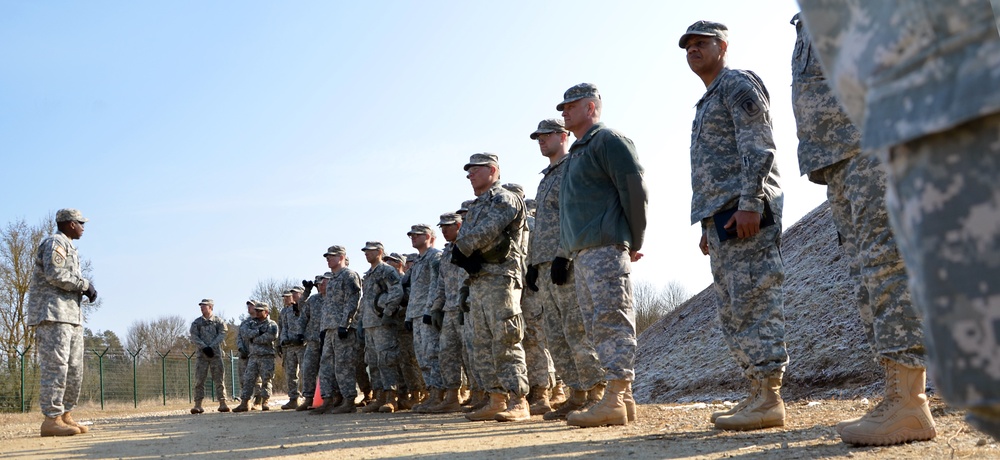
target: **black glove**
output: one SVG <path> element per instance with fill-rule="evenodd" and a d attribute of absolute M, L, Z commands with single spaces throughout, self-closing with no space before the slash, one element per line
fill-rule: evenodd
<path fill-rule="evenodd" d="M 294 344 L 295 345 L 300 346 L 304 345 L 305 340 L 305 336 L 302 334 L 298 334 L 295 339 Z"/>
<path fill-rule="evenodd" d="M 458 315 L 458 321 L 459 325 L 464 325 L 465 323 L 465 312 L 461 310 L 459 310 Z"/>
<path fill-rule="evenodd" d="M 90 303 L 95 303 L 98 295 L 95 286 L 91 281 L 88 286 L 87 290 L 85 290 L 83 294 L 87 297 Z"/>
<path fill-rule="evenodd" d="M 435 310 L 431 312 L 431 323 L 434 328 L 439 331 L 442 329 L 443 325 L 444 314 L 443 310 Z"/>
<path fill-rule="evenodd" d="M 320 336 L 320 349 L 322 349 L 325 341 L 326 334 L 326 330 L 324 329 L 325 330 L 320 331 L 319 338 Z"/>
<path fill-rule="evenodd" d="M 337 334 L 339 339 L 346 339 L 349 335 L 349 329 L 344 327 L 338 327 Z"/>
<path fill-rule="evenodd" d="M 557 257 L 552 261 L 551 272 L 551 279 L 554 285 L 565 285 L 568 279 L 570 268 L 570 262 L 568 259 L 561 257 Z"/>
<path fill-rule="evenodd" d="M 240 359 L 248 359 L 248 353 L 245 351 L 240 350 L 239 355 Z"/>
<path fill-rule="evenodd" d="M 411 320 L 405 320 L 404 322 L 404 326 L 407 331 L 409 332 L 413 332 L 413 325 Z"/>
<path fill-rule="evenodd" d="M 427 325 L 431 325 L 432 323 L 432 318 L 430 314 L 426 314 L 422 316 L 422 323 Z"/>
<path fill-rule="evenodd" d="M 470 307 L 468 302 L 468 298 L 470 294 L 469 287 L 470 286 L 464 285 L 460 288 L 460 294 L 459 301 L 461 310 L 467 313 L 470 312 Z"/>
<path fill-rule="evenodd" d="M 315 285 L 316 284 L 312 281 L 308 280 L 302 280 L 302 284 L 305 289 L 307 290 L 311 290 Z"/>
<path fill-rule="evenodd" d="M 382 318 L 384 314 L 384 307 L 379 307 L 379 301 L 381 297 L 386 293 L 380 292 L 376 297 L 373 302 L 373 308 L 377 317 Z"/>
<path fill-rule="evenodd" d="M 464 269 L 470 275 L 474 275 L 480 272 L 482 268 L 483 259 L 481 254 L 478 250 L 473 252 L 471 256 L 466 256 L 459 250 L 456 248 L 452 252 L 451 262 L 456 265 Z"/>
<path fill-rule="evenodd" d="M 203 347 L 202 351 L 206 357 L 211 358 L 215 356 L 214 350 L 210 347 Z"/>
<path fill-rule="evenodd" d="M 528 265 L 525 278 L 527 288 L 535 292 L 540 291 L 536 283 L 539 275 L 538 271 L 537 266 L 533 265 Z"/>

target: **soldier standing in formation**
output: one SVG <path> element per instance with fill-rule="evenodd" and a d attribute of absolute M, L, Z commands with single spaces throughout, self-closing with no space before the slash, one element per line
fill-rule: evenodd
<path fill-rule="evenodd" d="M 277 337 L 278 331 L 278 324 L 268 318 L 270 306 L 264 302 L 255 302 L 254 307 L 256 316 L 247 328 L 241 327 L 240 336 L 242 343 L 247 349 L 248 358 L 246 369 L 242 376 L 242 387 L 241 404 L 232 410 L 235 412 L 245 412 L 249 410 L 248 402 L 253 393 L 258 380 L 260 380 L 260 400 L 261 410 L 269 410 L 268 401 L 272 387 L 275 352 L 274 342 Z"/>
<path fill-rule="evenodd" d="M 385 316 L 385 312 L 390 300 L 390 290 L 400 282 L 401 276 L 398 270 L 383 262 L 384 247 L 380 241 L 367 242 L 362 250 L 370 266 L 364 275 L 362 283 L 361 313 L 365 330 L 366 350 L 365 357 L 373 382 L 379 382 L 379 386 L 375 388 L 376 399 L 362 410 L 366 412 L 378 412 L 393 413 L 398 407 L 398 392 L 400 384 L 399 361 L 399 346 L 395 331 L 396 326 L 394 315 Z"/>
<path fill-rule="evenodd" d="M 219 403 L 218 412 L 229 412 L 229 408 L 226 403 L 225 370 L 221 345 L 226 338 L 227 327 L 224 320 L 217 316 L 213 315 L 214 303 L 213 299 L 202 299 L 200 303 L 201 315 L 194 320 L 190 328 L 190 340 L 195 347 L 197 356 L 195 377 L 194 400 L 195 404 L 190 413 L 195 414 L 200 414 L 204 412 L 202 404 L 205 394 L 205 382 L 210 368 L 214 386 Z"/>
<path fill-rule="evenodd" d="M 438 350 L 440 371 L 445 394 L 441 403 L 431 408 L 431 412 L 438 413 L 458 412 L 462 410 L 459 392 L 462 386 L 464 370 L 468 368 L 464 358 L 464 343 L 461 330 L 463 318 L 460 303 L 461 290 L 469 276 L 463 269 L 451 263 L 451 255 L 454 250 L 453 243 L 462 225 L 462 217 L 455 213 L 446 213 L 441 215 L 438 223 L 443 237 L 447 242 L 442 252 L 439 276 L 431 304 L 431 313 L 433 325 L 439 332 L 439 343 Z"/>
<path fill-rule="evenodd" d="M 295 410 L 302 411 L 308 410 L 313 407 L 315 390 L 318 384 L 318 378 L 322 348 L 321 333 L 323 307 L 322 307 L 328 279 L 326 274 L 316 276 L 313 281 L 303 280 L 304 291 L 303 296 L 307 298 L 303 305 L 303 333 L 305 337 L 305 348 L 302 358 L 301 370 L 303 385 L 304 401 Z M 312 295 L 310 293 L 313 287 L 317 288 L 317 293 Z"/>
<path fill-rule="evenodd" d="M 294 287 L 283 292 L 282 298 L 285 305 L 279 314 L 279 344 L 282 351 L 282 364 L 286 379 L 286 387 L 289 401 L 280 408 L 284 410 L 296 409 L 299 404 L 299 399 L 301 395 L 299 378 L 301 366 L 305 348 L 304 315 L 296 297 L 303 291 L 301 287 Z M 309 390 L 307 384 L 305 390 Z"/>
<path fill-rule="evenodd" d="M 247 318 L 240 323 L 237 333 L 237 350 L 239 358 L 237 379 L 242 383 L 250 358 L 250 343 L 245 343 L 243 337 L 250 334 L 250 331 L 259 315 L 256 309 L 256 302 L 252 300 L 246 301 L 247 309 Z M 254 380 L 252 397 L 254 398 L 251 405 L 249 406 L 252 411 L 258 409 L 261 403 L 260 394 L 261 382 Z M 233 390 L 235 396 L 235 387 Z"/>
<path fill-rule="evenodd" d="M 317 411 L 335 413 L 352 413 L 356 411 L 355 401 L 358 392 L 356 372 L 360 352 L 356 330 L 362 285 L 360 275 L 347 267 L 349 261 L 344 246 L 335 245 L 330 247 L 324 255 L 333 276 L 327 283 L 323 327 L 326 332 L 326 341 L 323 348 L 320 374 L 324 403 Z"/>
<path fill-rule="evenodd" d="M 440 403 L 442 399 L 443 393 L 438 356 L 439 331 L 433 327 L 430 315 L 430 305 L 440 269 L 441 250 L 434 247 L 436 236 L 432 228 L 425 224 L 415 224 L 407 234 L 411 240 L 412 247 L 418 251 L 418 257 L 411 258 L 416 261 L 404 277 L 403 284 L 409 284 L 409 299 L 406 318 L 413 333 L 413 348 L 424 384 L 429 392 L 427 399 L 411 409 L 419 412 Z"/>

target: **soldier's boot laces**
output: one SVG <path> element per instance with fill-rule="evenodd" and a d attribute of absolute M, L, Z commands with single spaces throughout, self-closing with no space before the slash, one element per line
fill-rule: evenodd
<path fill-rule="evenodd" d="M 313 398 L 309 397 L 305 397 L 303 401 L 300 405 L 296 407 L 295 411 L 305 411 L 310 409 L 313 404 Z"/>
<path fill-rule="evenodd" d="M 336 414 L 341 414 L 354 413 L 357 411 L 357 407 L 355 404 L 356 395 L 355 397 L 344 397 L 341 399 L 341 403 L 329 411 L 329 413 Z"/>
<path fill-rule="evenodd" d="M 62 415 L 55 417 L 45 417 L 45 419 L 41 425 L 40 434 L 42 437 L 55 436 L 70 436 L 82 433 L 77 427 L 66 424 L 63 420 Z"/>
<path fill-rule="evenodd" d="M 584 412 L 589 410 L 593 406 L 603 400 L 606 390 L 607 384 L 603 382 L 594 386 L 594 387 L 587 391 L 587 396 L 583 405 L 573 411 L 568 413 L 567 416 L 575 412 Z"/>
<path fill-rule="evenodd" d="M 190 409 L 190 413 L 193 414 L 201 414 L 205 411 L 204 410 L 202 406 L 202 400 L 195 400 L 195 402 L 194 407 Z"/>
<path fill-rule="evenodd" d="M 780 390 L 783 380 L 779 377 L 762 378 L 759 383 L 760 387 L 756 398 L 740 411 L 732 415 L 718 417 L 715 422 L 715 427 L 720 429 L 742 431 L 784 426 L 785 414 L 785 409 L 783 401 L 780 395 Z"/>
<path fill-rule="evenodd" d="M 62 419 L 64 424 L 77 428 L 81 434 L 85 434 L 89 431 L 88 427 L 80 424 L 73 419 L 69 412 L 64 412 L 62 415 Z"/>
<path fill-rule="evenodd" d="M 323 398 L 323 404 L 311 410 L 309 414 L 318 415 L 327 413 L 336 407 L 335 402 L 335 398 L 331 397 Z"/>
<path fill-rule="evenodd" d="M 495 420 L 495 416 L 506 409 L 507 393 L 495 393 L 491 392 L 489 395 L 489 401 L 483 408 L 466 414 L 466 418 L 471 421 L 480 421 Z"/>
<path fill-rule="evenodd" d="M 382 405 L 384 405 L 385 399 L 385 392 L 382 390 L 375 390 L 375 398 L 371 400 L 368 404 L 361 409 L 361 412 L 366 413 L 371 413 L 378 412 Z"/>
<path fill-rule="evenodd" d="M 856 445 L 890 445 L 916 441 L 930 440 L 936 436 L 936 430 L 925 392 L 926 368 L 911 368 L 890 360 L 883 360 L 886 371 L 885 397 L 873 410 L 856 421 L 837 427 L 843 442 Z"/>
<path fill-rule="evenodd" d="M 583 407 L 587 400 L 588 394 L 587 390 L 571 390 L 571 395 L 557 410 L 549 412 L 543 415 L 543 420 L 565 420 L 568 414 Z"/>
<path fill-rule="evenodd" d="M 435 388 L 430 388 L 430 394 L 426 400 L 418 405 L 414 406 L 413 411 L 419 413 L 431 413 L 431 409 L 443 400 L 443 393 L 441 389 Z"/>
<path fill-rule="evenodd" d="M 297 409 L 298 405 L 298 397 L 292 398 L 290 397 L 289 401 L 285 404 L 280 407 L 283 410 L 288 410 Z"/>
<path fill-rule="evenodd" d="M 440 404 L 437 405 L 432 408 L 433 413 L 446 413 L 461 412 L 463 408 L 459 399 L 459 389 L 448 389 L 444 391 L 444 397 Z"/>
<path fill-rule="evenodd" d="M 395 413 L 398 409 L 398 396 L 396 391 L 392 390 L 385 390 L 383 394 L 384 400 L 382 406 L 378 407 L 378 412 L 383 413 Z"/>
<path fill-rule="evenodd" d="M 533 387 L 529 396 L 530 415 L 543 415 L 553 410 L 552 409 L 549 399 L 549 389 L 542 387 Z"/>
<path fill-rule="evenodd" d="M 550 391 L 549 401 L 550 405 L 553 409 L 557 409 L 564 403 L 568 400 L 568 396 L 566 392 L 566 386 L 560 379 L 557 383 Z"/>
<path fill-rule="evenodd" d="M 567 415 L 567 423 L 574 426 L 587 427 L 594 427 L 610 425 L 626 425 L 628 421 L 627 412 L 623 398 L 628 385 L 626 380 L 609 380 L 604 393 L 604 397 L 586 411 L 575 411 Z"/>
<path fill-rule="evenodd" d="M 506 410 L 495 415 L 495 420 L 502 422 L 514 422 L 530 420 L 531 416 L 530 406 L 524 395 L 518 395 L 511 393 L 509 397 Z"/>
<path fill-rule="evenodd" d="M 758 393 L 760 389 L 760 379 L 751 379 L 751 387 L 749 395 L 737 404 L 733 406 L 729 409 L 724 411 L 716 411 L 711 414 L 710 420 L 713 424 L 719 417 L 733 415 L 735 414 L 744 408 L 758 397 Z"/>
<path fill-rule="evenodd" d="M 219 400 L 219 406 L 217 410 L 219 412 L 225 413 L 226 412 L 230 412 L 230 408 L 227 404 L 225 399 L 224 398 Z"/>
<path fill-rule="evenodd" d="M 246 400 L 241 400 L 240 404 L 236 407 L 232 409 L 232 412 L 237 413 L 246 412 L 249 410 L 248 405 L 248 401 Z"/>

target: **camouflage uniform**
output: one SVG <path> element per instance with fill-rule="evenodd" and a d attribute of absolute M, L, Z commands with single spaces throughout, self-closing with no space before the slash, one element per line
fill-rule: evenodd
<path fill-rule="evenodd" d="M 524 257 L 522 239 L 524 239 L 526 211 L 523 200 L 503 188 L 496 182 L 471 204 L 454 246 L 466 256 L 472 255 L 474 251 L 487 251 L 499 245 L 504 238 L 510 238 L 509 251 L 502 263 L 484 263 L 480 272 L 470 276 L 470 292 L 468 300 L 471 320 L 474 328 L 473 361 L 483 381 L 485 391 L 493 393 L 512 393 L 518 396 L 526 395 L 529 390 L 524 350 L 521 343 L 524 333 L 524 328 L 520 305 L 520 296 Z"/>
<path fill-rule="evenodd" d="M 870 2 L 831 2 L 802 0 L 803 14 L 820 58 L 843 107 L 862 132 L 861 149 L 878 153 L 887 170 L 887 203 L 898 246 L 906 263 L 913 303 L 922 308 L 931 367 L 935 369 L 935 383 L 951 405 L 968 408 L 971 421 L 994 436 L 1000 436 L 1000 314 L 1000 289 L 996 285 L 1000 247 L 997 212 L 1000 202 L 996 177 L 1000 174 L 1000 75 L 997 71 L 1000 53 L 997 23 L 989 1 L 944 2 L 924 0 L 894 3 Z"/>
<path fill-rule="evenodd" d="M 207 320 L 202 315 L 194 320 L 190 328 L 190 339 L 197 349 L 196 352 L 197 356 L 195 378 L 194 399 L 199 402 L 205 398 L 205 382 L 210 368 L 217 398 L 220 401 L 225 401 L 227 397 L 225 383 L 225 369 L 221 345 L 226 336 L 227 326 L 222 318 L 213 315 Z M 214 351 L 214 356 L 210 358 L 201 350 L 207 347 Z"/>
<path fill-rule="evenodd" d="M 390 333 L 394 332 L 399 351 L 398 360 L 399 375 L 405 388 L 408 392 L 422 391 L 426 389 L 415 354 L 414 345 L 414 333 L 405 329 L 405 319 L 408 313 L 409 283 L 407 275 L 402 275 L 400 282 L 391 287 L 386 311 L 383 316 L 383 322 L 388 315 L 392 320 L 393 326 L 388 329 Z"/>
<path fill-rule="evenodd" d="M 320 373 L 322 397 L 326 399 L 339 392 L 346 400 L 357 397 L 357 379 L 356 372 L 357 364 L 360 359 L 358 337 L 356 333 L 358 308 L 361 296 L 361 278 L 355 271 L 345 267 L 337 271 L 330 280 L 327 286 L 322 327 L 326 332 L 321 360 Z M 348 332 L 345 338 L 338 337 L 338 328 L 347 328 Z"/>
<path fill-rule="evenodd" d="M 36 253 L 29 291 L 27 324 L 35 327 L 35 337 L 40 369 L 40 388 L 39 399 L 42 412 L 45 416 L 52 418 L 73 410 L 77 403 L 83 378 L 83 358 L 84 350 L 81 302 L 83 293 L 90 285 L 89 281 L 83 278 L 78 253 L 70 238 L 60 231 L 41 241 Z"/>
<path fill-rule="evenodd" d="M 380 385 L 377 389 L 397 391 L 400 383 L 399 364 L 399 346 L 395 331 L 395 318 L 391 314 L 387 322 L 384 318 L 386 310 L 394 314 L 396 304 L 389 308 L 390 289 L 399 283 L 401 275 L 392 267 L 383 262 L 365 272 L 363 280 L 363 295 L 361 299 L 361 307 L 365 331 L 366 349 L 365 359 L 368 364 L 373 380 L 378 380 Z M 375 308 L 376 302 L 383 311 L 383 317 L 379 316 Z M 380 378 L 375 378 L 376 373 Z"/>
<path fill-rule="evenodd" d="M 301 366 L 303 393 L 308 398 L 312 398 L 315 392 L 320 364 L 320 359 L 322 348 L 320 337 L 322 314 L 323 296 L 317 293 L 309 297 L 303 304 L 302 319 L 306 345 L 302 355 Z"/>
<path fill-rule="evenodd" d="M 522 312 L 525 328 L 522 345 L 524 347 L 529 387 L 548 388 L 555 382 L 555 370 L 552 358 L 548 349 L 544 327 L 543 307 L 536 293 L 529 289 L 522 289 L 521 302 Z M 524 253 L 527 253 L 527 244 L 530 239 L 530 222 L 534 219 L 527 219 L 529 229 L 526 233 Z"/>
<path fill-rule="evenodd" d="M 633 381 L 635 376 L 634 365 L 636 345 L 635 318 L 630 277 L 631 265 L 629 251 L 638 251 L 642 246 L 645 228 L 646 192 L 642 169 L 631 140 L 601 123 L 597 123 L 571 145 L 563 180 L 560 184 L 559 217 L 562 250 L 574 256 L 572 266 L 575 273 L 575 289 L 586 332 L 594 346 L 607 379 Z"/>
<path fill-rule="evenodd" d="M 589 390 L 604 379 L 604 371 L 591 341 L 587 336 L 575 289 L 575 280 L 571 271 L 565 285 L 556 285 L 551 281 L 551 262 L 557 257 L 570 258 L 560 245 L 559 202 L 560 186 L 566 170 L 568 156 L 545 168 L 535 196 L 537 209 L 531 234 L 527 263 L 536 267 L 538 271 L 537 285 L 539 289 L 537 300 L 542 311 L 547 345 L 557 372 L 569 386 L 578 390 Z"/>
<path fill-rule="evenodd" d="M 755 73 L 727 68 L 722 69 L 699 102 L 692 130 L 691 149 L 692 189 L 691 223 L 701 222 L 707 238 L 715 287 L 719 300 L 719 316 L 724 338 L 745 374 L 752 379 L 781 378 L 788 361 L 784 340 L 783 289 L 784 274 L 780 251 L 781 219 L 783 196 L 778 181 L 779 175 L 775 161 L 767 90 Z M 713 218 L 715 214 L 735 208 L 763 214 L 767 205 L 774 216 L 775 224 L 763 228 L 752 237 L 721 242 Z"/>
<path fill-rule="evenodd" d="M 237 350 L 239 354 L 238 371 L 238 380 L 241 386 L 240 394 L 245 391 L 244 382 L 243 384 L 250 358 L 251 343 L 248 341 L 244 341 L 244 337 L 250 336 L 251 332 L 255 325 L 255 318 L 248 318 L 240 323 L 237 334 Z M 255 397 L 260 396 L 261 390 L 261 383 L 258 379 L 253 382 L 253 390 L 252 395 Z M 234 387 L 233 391 L 235 396 L 236 389 Z"/>
<path fill-rule="evenodd" d="M 246 329 L 241 328 L 240 335 L 244 344 L 248 344 L 249 357 L 246 368 L 242 377 L 242 390 L 241 401 L 249 401 L 259 378 L 261 383 L 260 395 L 265 401 L 269 398 L 272 388 L 272 382 L 275 366 L 274 358 L 275 354 L 274 342 L 278 334 L 278 324 L 269 319 L 254 319 Z"/>
<path fill-rule="evenodd" d="M 298 303 L 282 308 L 279 318 L 279 344 L 281 344 L 282 358 L 282 363 L 286 379 L 286 387 L 289 398 L 297 398 L 301 396 L 299 381 L 299 376 L 305 350 L 305 325 L 303 312 Z M 308 384 L 303 390 L 308 391 Z"/>
<path fill-rule="evenodd" d="M 851 272 L 858 280 L 856 286 L 859 311 L 870 343 L 877 354 L 910 367 L 925 367 L 925 352 L 920 313 L 912 303 L 906 284 L 905 267 L 896 247 L 885 204 L 885 175 L 876 157 L 860 154 L 860 134 L 847 117 L 827 84 L 807 31 L 797 15 L 793 19 L 798 35 L 792 62 L 793 79 L 792 96 L 799 137 L 798 152 L 800 173 L 809 175 L 811 181 L 828 186 L 827 193 L 835 223 L 843 239 L 844 250 L 851 259 Z"/>
<path fill-rule="evenodd" d="M 453 249 L 452 243 L 447 243 L 442 251 L 439 278 L 431 305 L 431 311 L 444 311 L 444 318 L 439 337 L 439 362 L 443 389 L 456 389 L 461 387 L 462 381 L 463 369 L 467 367 L 465 360 L 465 348 L 462 333 L 462 327 L 459 323 L 460 301 L 459 297 L 461 288 L 468 278 L 466 271 L 450 262 Z"/>
<path fill-rule="evenodd" d="M 413 324 L 413 344 L 416 357 L 425 385 L 430 388 L 444 389 L 441 378 L 438 354 L 439 332 L 432 325 L 423 323 L 423 315 L 430 315 L 430 305 L 438 281 L 440 266 L 441 250 L 432 247 L 419 257 L 404 277 L 410 279 L 410 297 L 406 317 Z"/>

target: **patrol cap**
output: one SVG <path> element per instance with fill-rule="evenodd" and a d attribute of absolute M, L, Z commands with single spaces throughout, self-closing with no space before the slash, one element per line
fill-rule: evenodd
<path fill-rule="evenodd" d="M 438 226 L 451 225 L 455 224 L 462 221 L 462 216 L 457 213 L 445 213 L 440 216 Z"/>
<path fill-rule="evenodd" d="M 260 311 L 268 311 L 270 307 L 268 306 L 270 305 L 265 302 L 255 302 L 254 307 L 255 310 Z"/>
<path fill-rule="evenodd" d="M 295 286 L 290 289 L 290 291 L 295 292 L 302 293 L 304 292 L 304 288 L 300 286 Z"/>
<path fill-rule="evenodd" d="M 528 136 L 533 140 L 535 140 L 542 134 L 546 134 L 556 132 L 568 132 L 565 128 L 564 120 L 560 118 L 554 118 L 550 119 L 546 119 L 539 122 L 537 129 Z"/>
<path fill-rule="evenodd" d="M 368 250 L 373 250 L 377 249 L 382 250 L 384 251 L 384 247 L 382 243 L 377 241 L 368 241 L 370 242 L 366 242 L 365 247 L 362 248 L 363 251 Z"/>
<path fill-rule="evenodd" d="M 333 273 L 328 271 L 329 272 L 326 272 L 322 275 L 321 276 L 322 279 L 329 280 L 333 278 L 334 276 L 334 274 Z"/>
<path fill-rule="evenodd" d="M 465 200 L 467 201 L 463 201 L 459 208 L 460 209 L 455 212 L 461 215 L 467 213 L 469 210 L 469 208 L 474 201 L 475 200 Z"/>
<path fill-rule="evenodd" d="M 246 303 L 246 305 L 251 306 L 255 306 L 256 304 L 257 303 L 253 300 L 248 300 Z"/>
<path fill-rule="evenodd" d="M 316 283 L 317 284 L 326 279 L 323 275 L 316 275 L 314 278 L 314 283 Z"/>
<path fill-rule="evenodd" d="M 596 85 L 589 83 L 580 83 L 568 89 L 564 94 L 564 100 L 556 106 L 556 111 L 562 111 L 565 104 L 566 104 L 585 98 L 591 98 L 602 99 Z"/>
<path fill-rule="evenodd" d="M 699 20 L 687 28 L 686 32 L 680 37 L 679 44 L 679 48 L 686 49 L 686 41 L 693 35 L 713 37 L 717 38 L 728 43 L 728 28 L 724 24 L 703 20 Z"/>
<path fill-rule="evenodd" d="M 328 251 L 323 254 L 324 257 L 334 255 L 346 255 L 346 249 L 342 246 L 339 245 L 329 246 Z"/>
<path fill-rule="evenodd" d="M 84 223 L 89 221 L 88 219 L 84 218 L 79 210 L 70 208 L 58 210 L 56 214 L 56 222 L 79 222 Z"/>
<path fill-rule="evenodd" d="M 533 198 L 527 198 L 526 200 L 525 198 L 525 203 L 526 207 L 530 210 L 533 210 L 537 208 L 537 203 L 535 199 Z"/>
<path fill-rule="evenodd" d="M 406 261 L 415 263 L 416 261 L 419 257 L 419 253 L 411 253 L 404 256 L 406 257 Z"/>
<path fill-rule="evenodd" d="M 390 260 L 392 260 L 402 264 L 405 263 L 406 257 L 395 252 L 393 252 L 386 256 L 385 255 L 385 259 Z"/>
<path fill-rule="evenodd" d="M 207 305 L 214 306 L 214 302 L 213 299 L 205 298 L 206 299 L 202 299 L 199 303 L 199 305 Z"/>
<path fill-rule="evenodd" d="M 483 166 L 491 164 L 499 168 L 498 156 L 496 154 L 483 152 L 485 153 L 476 153 L 471 155 L 469 162 L 464 166 L 464 170 L 468 171 L 472 166 Z"/>
<path fill-rule="evenodd" d="M 281 296 L 284 297 L 291 297 L 292 295 L 292 290 L 290 289 L 283 291 Z"/>
<path fill-rule="evenodd" d="M 522 186 L 518 184 L 514 183 L 507 183 L 502 185 L 503 188 L 517 195 L 523 199 L 524 197 L 524 191 Z"/>
<path fill-rule="evenodd" d="M 434 236 L 435 232 L 433 228 L 426 224 L 417 224 L 411 226 L 411 231 L 407 232 L 407 236 L 423 234 Z"/>

